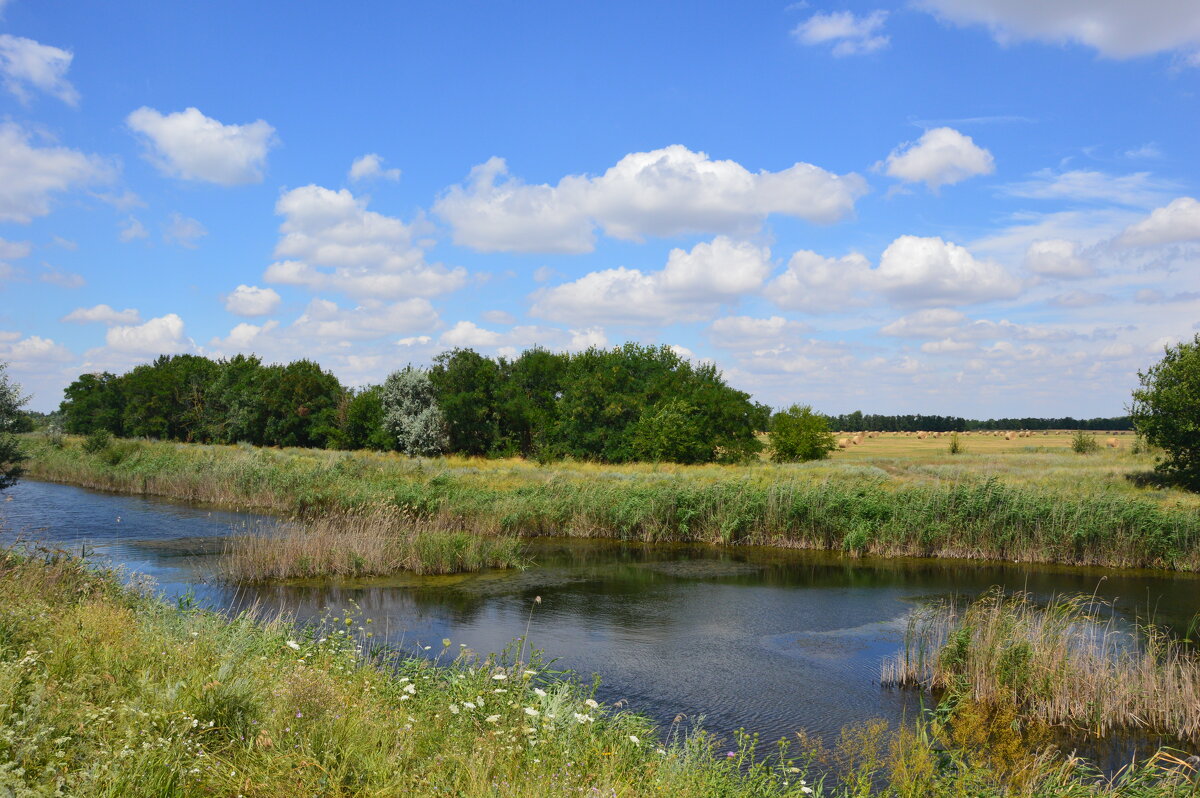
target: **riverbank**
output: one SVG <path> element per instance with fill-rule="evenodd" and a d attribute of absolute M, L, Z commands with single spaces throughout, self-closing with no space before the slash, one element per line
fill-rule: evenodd
<path fill-rule="evenodd" d="M 1083 456 L 1047 446 L 951 455 L 941 446 L 904 453 L 868 457 L 864 448 L 830 461 L 796 465 L 700 466 L 604 466 L 571 462 L 542 466 L 522 460 L 414 459 L 388 454 L 119 441 L 96 453 L 85 452 L 80 439 L 28 438 L 30 477 L 88 487 L 282 514 L 314 515 L 389 506 L 411 518 L 480 535 L 555 535 L 798 547 L 890 556 L 953 557 L 1200 571 L 1200 499 L 1180 491 L 1136 486 L 1129 476 L 1148 471 L 1150 459 L 1120 449 Z"/>
<path fill-rule="evenodd" d="M 501 657 L 480 659 L 443 640 L 441 656 L 371 656 L 371 619 L 339 612 L 318 626 L 298 630 L 285 619 L 226 618 L 190 607 L 164 603 L 68 556 L 0 552 L 0 788 L 24 795 L 240 795 L 244 796 L 446 794 L 463 796 L 594 795 L 752 796 L 865 795 L 872 784 L 883 794 L 900 796 L 1099 795 L 1183 796 L 1196 793 L 1186 771 L 1165 755 L 1106 780 L 1084 763 L 1046 751 L 1020 750 L 1001 763 L 981 752 L 937 750 L 921 732 L 890 733 L 879 724 L 850 728 L 827 747 L 802 734 L 784 752 L 757 749 L 752 737 L 720 744 L 693 728 L 654 729 L 646 719 L 593 701 L 591 692 L 550 671 L 517 646 Z M 830 773 L 828 790 L 816 775 Z"/>

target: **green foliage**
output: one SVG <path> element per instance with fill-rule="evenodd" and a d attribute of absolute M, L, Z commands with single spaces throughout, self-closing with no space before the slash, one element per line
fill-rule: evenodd
<path fill-rule="evenodd" d="M 1071 441 L 1071 447 L 1074 452 L 1078 454 L 1088 454 L 1096 452 L 1099 448 L 1099 444 L 1094 435 L 1089 434 L 1083 430 L 1076 430 L 1073 434 Z"/>
<path fill-rule="evenodd" d="M 427 375 L 446 425 L 449 450 L 466 455 L 485 455 L 491 453 L 500 441 L 497 395 L 500 379 L 500 370 L 497 363 L 469 349 L 457 349 L 437 355 Z"/>
<path fill-rule="evenodd" d="M 962 453 L 965 451 L 965 447 L 958 432 L 951 433 L 948 448 L 948 452 L 953 455 Z"/>
<path fill-rule="evenodd" d="M 809 405 L 792 405 L 791 407 L 772 416 L 770 428 L 771 438 L 771 457 L 776 462 L 794 462 L 824 459 L 837 447 L 825 417 L 815 413 Z"/>
<path fill-rule="evenodd" d="M 90 454 L 98 454 L 102 452 L 110 446 L 112 441 L 112 436 L 106 429 L 95 429 L 87 435 L 83 443 L 82 447 L 84 451 Z"/>
<path fill-rule="evenodd" d="M 428 372 L 409 366 L 390 375 L 381 390 L 380 398 L 384 427 L 396 441 L 400 451 L 413 456 L 434 456 L 443 452 L 449 444 L 446 427 Z"/>
<path fill-rule="evenodd" d="M 337 438 L 337 448 L 354 450 L 369 449 L 380 451 L 397 449 L 396 437 L 385 426 L 381 386 L 372 386 L 347 396 Z"/>
<path fill-rule="evenodd" d="M 652 462 L 672 462 L 690 464 L 711 461 L 714 455 L 712 442 L 708 440 L 695 407 L 679 399 L 669 399 L 657 405 L 644 409 L 638 420 L 632 425 L 631 434 L 633 453 L 637 459 Z"/>
<path fill-rule="evenodd" d="M 1140 387 L 1134 391 L 1131 415 L 1138 433 L 1149 445 L 1161 448 L 1163 455 L 1156 469 L 1169 478 L 1193 490 L 1200 490 L 1200 333 L 1191 341 L 1165 347 L 1163 359 L 1143 372 L 1139 372 Z"/>
<path fill-rule="evenodd" d="M 13 434 L 20 431 L 21 408 L 28 399 L 21 394 L 21 387 L 10 380 L 7 374 L 7 364 L 0 361 L 0 490 L 13 486 L 24 472 L 22 464 L 27 458 Z"/>

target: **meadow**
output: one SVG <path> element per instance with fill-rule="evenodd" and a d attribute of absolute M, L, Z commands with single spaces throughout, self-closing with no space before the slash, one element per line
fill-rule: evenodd
<path fill-rule="evenodd" d="M 372 648 L 372 621 L 352 606 L 337 608 L 321 622 L 300 629 L 288 618 L 227 617 L 152 597 L 143 585 L 122 586 L 120 576 L 58 552 L 7 550 L 0 556 L 0 793 L 24 796 L 239 796 L 259 798 L 302 795 L 611 796 L 981 796 L 1196 796 L 1195 768 L 1166 749 L 1108 777 L 1078 757 L 1059 754 L 979 709 L 959 710 L 960 723 L 975 732 L 948 738 L 932 723 L 892 732 L 879 722 L 848 728 L 827 744 L 800 731 L 777 746 L 763 746 L 750 734 L 719 741 L 693 725 L 656 728 L 643 717 L 594 701 L 591 687 L 551 668 L 518 641 L 501 655 L 480 657 L 444 639 L 440 652 L 413 654 Z"/>
<path fill-rule="evenodd" d="M 797 464 L 699 465 L 636 464 L 612 465 L 567 461 L 544 465 L 523 459 L 411 458 L 389 453 L 264 448 L 118 440 L 89 453 L 80 438 L 27 437 L 30 477 L 95 488 L 275 513 L 304 522 L 332 513 L 397 516 L 413 527 L 494 537 L 565 536 L 798 547 L 890 556 L 950 557 L 1200 571 L 1200 497 L 1146 480 L 1154 462 L 1150 454 L 1133 452 L 1133 436 L 1118 436 L 1119 446 L 1081 455 L 1071 451 L 1069 434 L 1040 434 L 1010 440 L 992 435 L 962 435 L 962 452 L 950 454 L 947 439 L 884 434 L 832 453 L 830 459 Z"/>

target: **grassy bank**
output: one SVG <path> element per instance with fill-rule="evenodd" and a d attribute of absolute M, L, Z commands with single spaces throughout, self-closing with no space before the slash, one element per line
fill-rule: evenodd
<path fill-rule="evenodd" d="M 483 535 L 566 535 L 646 540 L 778 545 L 889 555 L 939 556 L 1200 570 L 1200 500 L 1179 491 L 1136 487 L 1127 476 L 1146 471 L 1149 460 L 1119 449 L 1085 456 L 1035 445 L 1001 453 L 948 455 L 942 447 L 870 459 L 858 449 L 849 457 L 803 465 L 699 466 L 606 466 L 566 463 L 543 467 L 521 460 L 408 459 L 396 455 L 118 441 L 99 453 L 85 453 L 78 438 L 56 445 L 46 438 L 30 438 L 30 477 L 91 487 L 282 513 L 315 515 L 389 505 L 414 520 Z"/>
<path fill-rule="evenodd" d="M 1090 596 L 1059 597 L 1042 606 L 1024 594 L 1006 595 L 997 589 L 962 608 L 946 602 L 912 614 L 901 655 L 884 665 L 883 684 L 913 687 L 943 694 L 950 706 L 964 700 L 987 706 L 1010 705 L 1023 719 L 1098 739 L 1118 734 L 1178 739 L 1193 747 L 1200 745 L 1200 658 L 1177 639 L 1149 626 L 1119 629 L 1110 610 Z"/>
<path fill-rule="evenodd" d="M 419 574 L 443 574 L 477 571 L 487 568 L 518 568 L 524 565 L 520 542 L 511 535 L 481 536 L 416 520 L 394 507 L 381 507 L 358 513 L 339 511 L 284 524 L 267 533 L 232 537 L 227 543 L 221 567 L 223 577 L 239 582 L 311 577 L 342 577 L 384 575 L 404 570 Z"/>
<path fill-rule="evenodd" d="M 164 604 L 68 557 L 43 553 L 0 552 L 0 794 L 96 796 L 369 796 L 446 794 L 460 796 L 772 796 L 889 794 L 898 796 L 1103 795 L 1176 796 L 1196 794 L 1191 770 L 1167 755 L 1125 770 L 1110 782 L 1079 761 L 1036 751 L 1021 752 L 1021 767 L 995 768 L 983 752 L 939 750 L 921 732 L 890 735 L 878 724 L 847 730 L 827 748 L 800 734 L 789 749 L 763 757 L 750 737 L 719 746 L 695 729 L 655 730 L 644 718 L 593 702 L 588 691 L 546 672 L 541 664 L 512 656 L 480 660 L 465 654 L 451 660 L 448 640 L 439 664 L 423 658 L 371 656 L 368 621 L 348 614 L 300 631 L 283 619 L 261 622 Z M 822 785 L 813 767 L 827 769 L 830 779 Z"/>

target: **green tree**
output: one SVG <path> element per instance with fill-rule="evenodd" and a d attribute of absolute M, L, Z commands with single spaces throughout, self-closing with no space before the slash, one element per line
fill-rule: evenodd
<path fill-rule="evenodd" d="M 1200 333 L 1191 341 L 1165 347 L 1163 359 L 1143 372 L 1139 372 L 1140 387 L 1134 391 L 1130 414 L 1137 432 L 1150 444 L 1161 448 L 1163 454 L 1155 469 L 1170 479 L 1192 490 L 1200 490 Z"/>
<path fill-rule="evenodd" d="M 694 406 L 680 399 L 669 399 L 654 406 L 646 408 L 639 419 L 632 425 L 631 436 L 634 453 L 639 460 L 691 464 L 711 461 L 714 456 L 714 446 L 710 435 L 706 435 L 702 419 Z"/>
<path fill-rule="evenodd" d="M 395 438 L 399 450 L 411 456 L 434 456 L 445 452 L 449 444 L 445 421 L 440 410 L 428 372 L 410 366 L 389 375 L 380 392 L 384 428 Z"/>
<path fill-rule="evenodd" d="M 771 440 L 771 458 L 776 462 L 792 462 L 824 459 L 837 446 L 825 416 L 813 412 L 810 406 L 797 404 L 773 415 L 770 426 Z"/>
<path fill-rule="evenodd" d="M 500 442 L 497 391 L 500 378 L 499 364 L 470 349 L 455 349 L 438 355 L 428 373 L 428 378 L 434 389 L 437 405 L 445 421 L 450 451 L 470 455 L 484 455 L 492 453 Z"/>
<path fill-rule="evenodd" d="M 383 451 L 395 449 L 397 445 L 396 438 L 384 427 L 384 412 L 381 386 L 372 386 L 365 389 L 354 392 L 346 404 L 344 417 L 341 430 L 340 446 L 348 449 L 368 449 Z"/>
<path fill-rule="evenodd" d="M 336 437 L 337 410 L 344 390 L 337 379 L 313 361 L 299 360 L 277 369 L 269 369 L 264 388 L 266 399 L 266 425 L 264 436 L 265 444 L 292 447 L 323 448 Z"/>
<path fill-rule="evenodd" d="M 120 388 L 120 378 L 109 372 L 81 375 L 66 388 L 60 408 L 63 418 L 64 431 L 73 434 L 86 435 L 98 429 L 103 429 L 115 435 L 121 435 L 123 431 L 124 398 Z"/>
<path fill-rule="evenodd" d="M 0 361 L 0 490 L 11 487 L 25 471 L 21 464 L 26 458 L 13 432 L 21 414 L 21 408 L 29 398 L 22 395 L 20 386 L 10 380 L 7 374 L 7 364 Z"/>
<path fill-rule="evenodd" d="M 548 454 L 552 448 L 551 433 L 558 412 L 558 400 L 562 393 L 563 381 L 569 361 L 569 356 L 537 347 L 525 351 L 513 361 L 500 361 L 501 378 L 497 390 L 497 408 L 499 419 L 500 450 L 531 456 Z"/>

